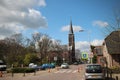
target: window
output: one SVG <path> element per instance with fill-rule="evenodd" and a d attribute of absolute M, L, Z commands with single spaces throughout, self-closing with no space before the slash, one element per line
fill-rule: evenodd
<path fill-rule="evenodd" d="M 99 65 L 88 65 L 86 71 L 88 73 L 101 73 L 102 71 L 102 67 Z"/>

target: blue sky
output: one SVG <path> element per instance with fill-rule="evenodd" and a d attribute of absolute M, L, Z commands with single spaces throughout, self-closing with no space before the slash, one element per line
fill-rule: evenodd
<path fill-rule="evenodd" d="M 74 30 L 76 46 L 76 48 L 85 49 L 83 48 L 88 48 L 89 43 L 92 43 L 98 45 L 104 40 L 105 36 L 102 32 L 103 28 L 109 25 L 109 19 L 113 17 L 113 12 L 119 9 L 120 7 L 120 0 L 27 0 L 14 0 L 16 1 L 10 0 L 12 1 L 6 0 L 1 0 L 0 3 L 0 28 L 0 37 L 3 38 L 7 36 L 9 36 L 14 33 L 21 32 L 27 37 L 29 37 L 32 33 L 37 32 L 48 34 L 51 38 L 59 40 L 61 40 L 62 45 L 63 44 L 68 44 L 68 35 L 69 31 L 67 30 L 69 29 L 68 27 L 70 24 L 70 20 L 72 20 L 72 22 Z M 84 30 L 84 32 L 79 32 L 80 28 Z"/>
<path fill-rule="evenodd" d="M 48 29 L 41 29 L 40 32 L 46 33 L 50 35 L 52 37 L 56 39 L 58 39 L 62 41 L 62 43 L 68 43 L 67 40 L 68 35 L 68 31 L 62 31 L 62 28 L 70 24 L 70 20 L 72 19 L 73 26 L 79 26 L 86 31 L 82 32 L 75 31 L 75 40 L 78 41 L 86 41 L 90 40 L 88 38 L 89 36 L 91 41 L 92 40 L 96 39 L 100 40 L 104 39 L 104 35 L 101 30 L 101 27 L 103 26 L 95 25 L 92 24 L 96 21 L 107 22 L 107 21 L 113 14 L 114 9 L 118 8 L 117 3 L 119 6 L 120 2 L 119 0 L 89 0 L 91 1 L 85 0 L 46 0 L 46 7 L 38 9 L 42 12 L 42 13 L 47 19 L 48 25 Z M 90 33 L 89 35 L 87 34 Z"/>

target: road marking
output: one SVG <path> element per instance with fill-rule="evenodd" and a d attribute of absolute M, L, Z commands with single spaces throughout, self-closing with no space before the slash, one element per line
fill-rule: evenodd
<path fill-rule="evenodd" d="M 76 70 L 71 73 L 76 73 L 78 71 Z"/>
<path fill-rule="evenodd" d="M 60 73 L 65 73 L 67 71 L 65 70 L 61 70 Z"/>
<path fill-rule="evenodd" d="M 55 71 L 57 72 L 53 72 L 55 73 L 59 73 L 59 71 Z"/>
<path fill-rule="evenodd" d="M 65 73 L 69 73 L 73 70 L 70 70 Z"/>
<path fill-rule="evenodd" d="M 76 70 L 62 70 L 54 72 L 55 73 L 76 73 L 78 71 Z"/>

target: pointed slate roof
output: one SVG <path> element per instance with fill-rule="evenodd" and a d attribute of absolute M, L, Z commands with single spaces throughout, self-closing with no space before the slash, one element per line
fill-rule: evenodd
<path fill-rule="evenodd" d="M 109 53 L 112 54 L 120 54 L 120 31 L 113 31 L 112 33 L 105 38 L 106 45 Z"/>
<path fill-rule="evenodd" d="M 72 21 L 70 21 L 70 25 L 69 34 L 73 34 L 73 32 Z"/>

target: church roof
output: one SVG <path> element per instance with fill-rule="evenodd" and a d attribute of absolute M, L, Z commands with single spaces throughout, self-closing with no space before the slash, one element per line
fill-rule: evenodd
<path fill-rule="evenodd" d="M 72 22 L 71 20 L 70 25 L 69 34 L 73 34 L 73 31 Z"/>

